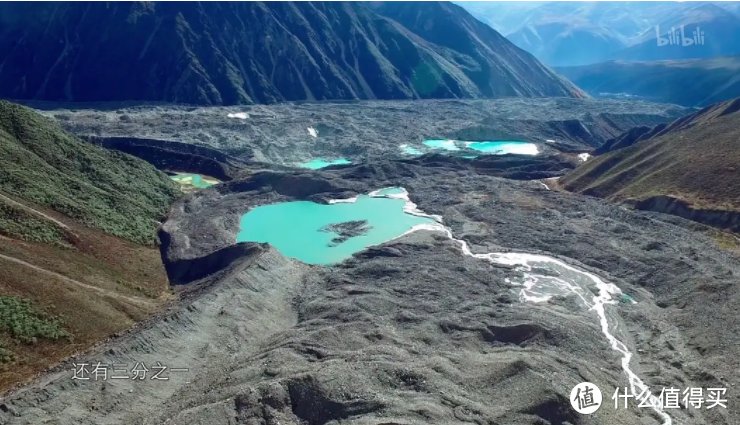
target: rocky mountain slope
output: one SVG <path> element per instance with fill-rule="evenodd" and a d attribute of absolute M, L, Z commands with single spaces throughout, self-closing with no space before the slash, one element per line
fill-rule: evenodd
<path fill-rule="evenodd" d="M 607 152 L 590 160 L 562 178 L 560 183 L 565 189 L 614 200 L 628 202 L 639 208 L 669 212 L 719 227 L 740 230 L 740 181 L 738 177 L 738 143 L 740 139 L 740 98 L 716 104 L 666 125 L 662 125 L 653 129 L 634 130 L 613 143 Z"/>
<path fill-rule="evenodd" d="M 740 96 L 740 55 L 701 59 L 674 60 L 645 62 L 635 61 L 613 61 L 574 67 L 560 67 L 555 69 L 595 97 L 630 97 L 659 102 L 672 103 L 690 107 L 697 106 L 701 107 Z"/>
<path fill-rule="evenodd" d="M 62 359 L 129 327 L 158 309 L 167 296 L 167 280 L 155 242 L 157 228 L 171 202 L 179 196 L 177 187 L 167 176 L 137 158 L 91 145 L 64 131 L 51 120 L 25 107 L 0 100 L 0 263 L 0 391 L 25 380 Z"/>
<path fill-rule="evenodd" d="M 566 96 L 582 98 L 585 94 L 458 6 L 445 2 L 375 4 L 371 3 L 311 2 L 134 2 L 128 3 L 60 2 L 56 3 L 2 3 L 0 13 L 0 96 L 7 98 L 86 102 L 91 101 L 140 100 L 213 105 L 268 103 L 287 100 L 449 98 Z"/>

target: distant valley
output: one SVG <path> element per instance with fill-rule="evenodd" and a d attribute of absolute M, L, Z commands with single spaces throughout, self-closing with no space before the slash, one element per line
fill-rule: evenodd
<path fill-rule="evenodd" d="M 478 17 L 500 31 L 516 45 L 528 51 L 594 97 L 644 100 L 673 103 L 689 107 L 701 107 L 740 96 L 738 81 L 740 59 L 740 2 L 556 2 L 530 2 L 519 4 L 512 2 L 478 3 L 474 2 L 458 2 Z"/>
<path fill-rule="evenodd" d="M 562 75 L 566 77 L 595 97 L 618 98 L 630 98 L 660 102 L 672 103 L 689 107 L 701 107 L 740 96 L 740 55 L 700 59 L 695 59 L 645 62 L 613 61 L 590 65 L 554 68 Z"/>
<path fill-rule="evenodd" d="M 473 2 L 457 2 L 470 10 L 473 14 L 499 31 L 518 46 L 530 52 L 547 64 L 553 66 L 568 66 L 585 65 L 610 60 L 636 60 L 640 61 L 702 58 L 723 55 L 740 54 L 740 46 L 736 43 L 740 36 L 740 2 L 558 2 L 529 2 L 519 5 L 514 2 L 477 3 Z M 677 45 L 678 40 L 683 44 L 680 33 L 682 25 L 686 36 L 690 38 L 697 27 L 705 33 L 701 42 L 690 46 Z M 674 38 L 670 44 L 660 45 L 657 37 L 665 37 L 672 32 L 679 34 L 679 39 Z"/>

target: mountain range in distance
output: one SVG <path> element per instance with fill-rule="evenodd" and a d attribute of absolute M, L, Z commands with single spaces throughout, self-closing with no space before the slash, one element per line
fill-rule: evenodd
<path fill-rule="evenodd" d="M 611 61 L 589 65 L 555 68 L 558 72 L 595 97 L 616 98 L 634 98 L 651 101 L 669 103 L 690 107 L 703 107 L 716 102 L 724 101 L 740 96 L 740 55 L 700 59 L 672 60 L 658 61 Z"/>
<path fill-rule="evenodd" d="M 520 97 L 586 97 L 585 93 L 458 6 L 445 2 L 410 3 L 320 2 L 134 2 L 118 3 L 72 2 L 38 3 L 9 2 L 0 5 L 0 97 L 7 99 L 88 102 L 133 100 L 215 105 L 266 103 L 295 100 Z"/>
<path fill-rule="evenodd" d="M 582 65 L 617 59 L 639 61 L 701 58 L 725 55 L 740 54 L 740 2 L 528 2 L 524 5 L 513 2 L 459 2 L 476 16 L 502 33 L 516 45 L 530 52 L 547 64 L 553 66 L 569 66 Z M 698 35 L 694 41 L 694 30 Z M 686 41 L 681 32 L 682 26 Z"/>

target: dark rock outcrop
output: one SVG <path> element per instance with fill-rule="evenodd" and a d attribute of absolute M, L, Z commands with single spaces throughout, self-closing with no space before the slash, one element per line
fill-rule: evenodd
<path fill-rule="evenodd" d="M 183 259 L 172 261 L 167 257 L 170 237 L 167 232 L 161 231 L 159 236 L 163 241 L 162 251 L 164 264 L 171 285 L 181 285 L 193 283 L 208 277 L 212 278 L 216 275 L 221 276 L 225 273 L 234 272 L 241 266 L 245 267 L 251 263 L 251 259 L 259 256 L 265 248 L 259 244 L 251 243 L 238 243 L 224 248 L 203 257 L 192 259 Z"/>
<path fill-rule="evenodd" d="M 246 166 L 243 162 L 216 149 L 192 144 L 161 140 L 126 137 L 114 137 L 80 136 L 85 140 L 109 149 L 115 149 L 143 159 L 161 170 L 168 171 L 176 171 L 203 174 L 224 181 L 232 180 L 237 173 Z"/>
<path fill-rule="evenodd" d="M 429 167 L 447 167 L 460 169 L 469 168 L 480 174 L 502 177 L 517 180 L 528 180 L 541 179 L 561 176 L 575 168 L 575 162 L 560 155 L 535 156 L 514 154 L 496 155 L 484 155 L 471 160 L 453 156 L 433 153 L 413 159 L 401 161 L 407 163 L 423 165 Z"/>
<path fill-rule="evenodd" d="M 318 231 L 337 234 L 337 236 L 332 239 L 329 246 L 336 246 L 344 242 L 353 237 L 364 235 L 372 229 L 372 226 L 369 226 L 367 220 L 357 220 L 353 221 L 349 221 L 340 223 L 334 223 L 323 227 Z"/>
<path fill-rule="evenodd" d="M 736 211 L 702 209 L 694 208 L 684 201 L 668 196 L 656 196 L 639 201 L 634 203 L 634 207 L 638 209 L 658 212 L 675 215 L 691 220 L 718 228 L 725 229 L 735 232 L 740 232 L 740 212 Z"/>
<path fill-rule="evenodd" d="M 588 97 L 581 90 L 454 4 L 442 2 L 380 4 L 360 2 L 138 2 L 122 3 L 62 2 L 54 3 L 3 3 L 0 8 L 0 96 L 15 99 L 87 102 L 134 100 L 216 105 L 267 103 L 290 100 L 518 97 L 560 96 L 565 97 Z"/>

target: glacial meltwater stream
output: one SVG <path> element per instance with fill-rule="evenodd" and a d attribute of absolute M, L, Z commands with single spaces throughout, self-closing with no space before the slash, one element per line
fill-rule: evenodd
<path fill-rule="evenodd" d="M 241 228 L 236 241 L 268 242 L 285 255 L 307 263 L 328 265 L 339 262 L 369 246 L 383 243 L 417 230 L 441 231 L 460 246 L 463 254 L 493 263 L 517 266 L 523 277 L 505 281 L 518 289 L 520 302 L 544 302 L 555 296 L 573 296 L 589 311 L 593 310 L 600 322 L 601 330 L 610 347 L 621 356 L 621 367 L 628 378 L 631 394 L 636 397 L 648 394 L 648 402 L 663 421 L 663 425 L 672 425 L 672 419 L 664 411 L 658 399 L 649 390 L 647 386 L 630 368 L 632 354 L 624 343 L 618 340 L 612 332 L 618 318 L 607 314 L 607 305 L 615 305 L 623 295 L 618 286 L 606 282 L 597 276 L 545 255 L 522 253 L 473 253 L 464 240 L 454 238 L 451 230 L 442 224 L 442 217 L 425 214 L 412 203 L 405 188 L 384 188 L 355 198 L 333 200 L 327 205 L 303 201 L 269 205 L 254 208 L 242 217 Z"/>

